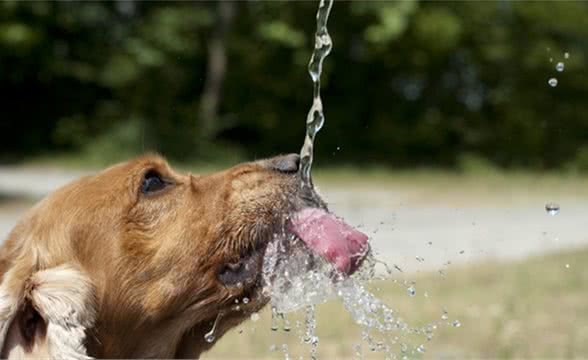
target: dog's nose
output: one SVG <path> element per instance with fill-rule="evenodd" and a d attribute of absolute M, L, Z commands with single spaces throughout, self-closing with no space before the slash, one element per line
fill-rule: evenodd
<path fill-rule="evenodd" d="M 274 158 L 271 163 L 271 167 L 276 170 L 280 172 L 287 173 L 294 173 L 298 171 L 300 162 L 300 156 L 297 154 L 289 154 Z"/>

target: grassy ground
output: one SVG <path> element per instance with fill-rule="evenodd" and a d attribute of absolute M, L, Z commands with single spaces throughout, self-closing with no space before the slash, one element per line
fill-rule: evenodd
<path fill-rule="evenodd" d="M 437 322 L 438 327 L 432 340 L 428 341 L 421 336 L 407 340 L 412 347 L 424 343 L 427 350 L 421 356 L 429 358 L 585 358 L 588 354 L 588 269 L 584 266 L 588 261 L 588 249 L 576 251 L 534 258 L 518 263 L 490 263 L 465 267 L 449 267 L 445 278 L 437 273 L 411 275 L 409 280 L 416 281 L 417 296 L 409 298 L 404 287 L 387 280 L 376 285 L 378 296 L 403 315 L 404 320 L 412 326 L 420 326 Z M 282 344 L 287 344 L 292 359 L 302 355 L 308 359 L 309 345 L 301 344 L 293 329 L 290 333 L 270 331 L 269 315 L 266 310 L 257 322 L 249 321 L 220 340 L 216 347 L 204 357 L 208 359 L 223 358 L 283 358 L 281 351 Z M 331 302 L 319 307 L 318 316 L 319 356 L 325 359 L 354 357 L 353 345 L 361 342 L 361 328 L 355 325 L 339 303 Z M 371 352 L 364 341 L 363 352 L 365 357 L 383 357 Z M 443 309 L 447 309 L 449 320 L 441 320 Z M 292 323 L 301 318 L 298 314 L 290 317 Z M 451 325 L 457 318 L 461 324 L 460 328 Z M 269 351 L 274 344 L 279 348 L 275 351 Z"/>

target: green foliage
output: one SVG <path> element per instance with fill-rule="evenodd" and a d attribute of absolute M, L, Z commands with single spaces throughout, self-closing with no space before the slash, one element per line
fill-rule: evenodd
<path fill-rule="evenodd" d="M 267 41 L 273 41 L 284 46 L 294 48 L 298 48 L 306 44 L 304 34 L 288 25 L 287 23 L 280 21 L 271 21 L 269 22 L 260 24 L 258 30 L 261 37 Z"/>
<path fill-rule="evenodd" d="M 359 14 L 371 13 L 376 16 L 377 20 L 374 24 L 369 24 L 364 31 L 364 36 L 366 40 L 375 44 L 386 44 L 396 39 L 401 36 L 408 26 L 410 16 L 417 8 L 416 1 L 412 0 L 402 0 L 404 1 L 385 2 L 387 3 L 377 2 L 358 2 L 351 5 L 353 10 Z"/>
<path fill-rule="evenodd" d="M 54 152 L 69 152 L 128 155 L 148 150 L 159 151 L 177 160 L 207 160 L 219 157 L 256 158 L 282 152 L 297 152 L 302 143 L 305 117 L 311 102 L 311 83 L 306 71 L 314 36 L 316 2 L 233 2 L 234 15 L 223 41 L 226 51 L 226 68 L 219 91 L 220 98 L 213 134 L 203 134 L 200 103 L 210 71 L 208 48 L 218 29 L 219 5 L 212 2 L 6 2 L 0 3 L 0 81 L 3 85 L 1 133 L 8 134 L 0 146 L 0 158 L 6 160 Z M 421 165 L 465 168 L 518 167 L 541 169 L 564 167 L 584 171 L 588 144 L 587 102 L 588 80 L 585 68 L 588 33 L 588 6 L 581 2 L 529 3 L 507 2 L 426 2 L 408 1 L 335 2 L 329 25 L 335 48 L 324 64 L 323 95 L 327 123 L 317 138 L 317 163 L 357 162 L 410 166 Z M 565 61 L 565 71 L 559 74 L 554 68 L 557 61 Z M 546 84 L 552 75 L 560 81 L 555 89 Z"/>

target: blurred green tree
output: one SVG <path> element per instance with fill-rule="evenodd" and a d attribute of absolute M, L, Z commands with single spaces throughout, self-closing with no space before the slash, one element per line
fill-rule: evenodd
<path fill-rule="evenodd" d="M 112 2 L 30 2 L 8 1 L 0 3 L 0 80 L 3 87 L 0 158 L 6 161 L 55 152 L 83 152 L 109 162 L 148 150 L 156 150 L 180 161 L 251 158 L 299 150 L 303 137 L 305 116 L 311 101 L 311 84 L 305 69 L 311 50 L 316 2 L 134 2 L 121 0 Z M 584 68 L 588 34 L 588 4 L 583 2 L 525 3 L 500 1 L 478 3 L 464 2 L 336 2 L 329 23 L 335 48 L 325 63 L 323 93 L 327 121 L 316 148 L 319 163 L 376 163 L 400 166 L 457 166 L 476 157 L 502 167 L 587 169 L 588 128 L 587 107 L 588 78 Z M 560 83 L 554 89 L 546 83 L 550 77 L 557 77 Z M 556 72 L 555 63 L 565 61 L 565 71 Z"/>

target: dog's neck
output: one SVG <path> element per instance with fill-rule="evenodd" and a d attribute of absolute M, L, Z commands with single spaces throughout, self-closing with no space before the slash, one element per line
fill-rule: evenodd
<path fill-rule="evenodd" d="M 205 340 L 205 336 L 211 329 L 212 320 L 204 321 L 188 328 L 182 323 L 182 319 L 172 319 L 163 321 L 159 324 L 148 324 L 131 329 L 122 322 L 112 322 L 112 327 L 105 324 L 99 324 L 88 332 L 88 356 L 101 358 L 198 358 L 204 352 L 210 349 L 228 330 L 241 322 L 243 318 L 229 318 L 219 321 L 215 330 L 213 341 L 209 342 Z"/>

